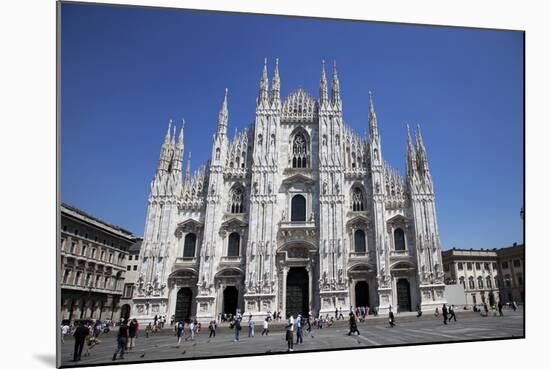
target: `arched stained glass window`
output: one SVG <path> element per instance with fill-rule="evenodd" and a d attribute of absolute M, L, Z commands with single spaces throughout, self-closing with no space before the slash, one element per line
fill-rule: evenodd
<path fill-rule="evenodd" d="M 355 211 L 364 211 L 364 199 L 363 192 L 359 187 L 355 187 L 353 190 L 352 195 L 352 210 Z"/>
<path fill-rule="evenodd" d="M 244 205 L 243 207 L 244 202 L 244 198 L 242 188 L 238 187 L 236 187 L 231 190 L 230 196 L 230 200 L 229 209 L 230 213 L 243 213 L 244 211 Z"/>

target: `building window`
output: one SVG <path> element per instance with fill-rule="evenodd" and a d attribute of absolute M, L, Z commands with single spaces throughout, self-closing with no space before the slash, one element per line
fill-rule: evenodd
<path fill-rule="evenodd" d="M 505 286 L 508 288 L 512 287 L 511 286 L 511 277 L 508 273 L 507 276 L 506 274 L 504 278 Z"/>
<path fill-rule="evenodd" d="M 486 284 L 488 289 L 492 289 L 492 280 L 490 276 L 487 276 L 486 279 Z"/>
<path fill-rule="evenodd" d="M 91 258 L 95 258 L 96 254 L 96 250 L 94 247 L 92 250 Z"/>
<path fill-rule="evenodd" d="M 63 227 L 63 231 L 66 232 L 67 231 L 67 227 L 65 224 Z"/>
<path fill-rule="evenodd" d="M 244 203 L 243 198 L 243 193 L 242 188 L 238 187 L 236 187 L 231 190 L 230 199 L 230 212 L 233 213 L 243 213 L 244 208 L 243 203 Z"/>
<path fill-rule="evenodd" d="M 197 238 L 195 234 L 193 233 L 188 233 L 185 237 L 183 255 L 184 258 L 191 258 L 195 257 L 196 240 Z"/>
<path fill-rule="evenodd" d="M 519 285 L 523 285 L 523 280 L 522 275 L 521 273 L 517 273 L 517 280 Z"/>
<path fill-rule="evenodd" d="M 113 257 L 113 253 L 110 253 L 109 256 L 109 263 L 112 263 Z"/>
<path fill-rule="evenodd" d="M 492 264 L 493 270 L 497 270 L 497 263 L 493 262 Z"/>
<path fill-rule="evenodd" d="M 101 276 L 99 275 L 97 275 L 95 281 L 95 287 L 98 288 L 100 287 L 100 282 Z"/>
<path fill-rule="evenodd" d="M 294 138 L 292 148 L 293 146 L 292 157 L 292 168 L 309 168 L 309 158 L 308 147 L 306 139 L 303 133 L 297 133 Z"/>
<path fill-rule="evenodd" d="M 464 287 L 462 288 L 466 289 L 465 280 L 464 276 L 461 276 L 459 280 L 459 283 Z"/>
<path fill-rule="evenodd" d="M 72 242 L 70 251 L 73 255 L 75 253 L 76 247 L 76 243 L 74 242 Z"/>
<path fill-rule="evenodd" d="M 75 229 L 74 234 L 75 236 L 78 235 L 78 229 Z"/>
<path fill-rule="evenodd" d="M 124 289 L 124 298 L 131 298 L 133 294 L 133 284 L 125 284 Z"/>
<path fill-rule="evenodd" d="M 105 277 L 104 282 L 104 289 L 107 289 L 108 288 L 109 278 L 110 277 Z"/>
<path fill-rule="evenodd" d="M 135 270 L 136 272 L 138 265 L 134 265 L 133 268 L 134 272 Z"/>
<path fill-rule="evenodd" d="M 470 271 L 472 270 L 472 263 L 469 262 L 465 265 L 467 265 L 467 270 Z"/>
<path fill-rule="evenodd" d="M 61 282 L 65 284 L 67 283 L 70 276 L 70 272 L 72 272 L 68 269 L 67 268 L 64 272 L 63 281 Z"/>
<path fill-rule="evenodd" d="M 360 187 L 356 187 L 353 189 L 352 198 L 352 210 L 355 211 L 364 211 L 364 199 L 363 192 Z"/>
<path fill-rule="evenodd" d="M 86 256 L 86 249 L 87 249 L 86 245 L 83 245 L 82 248 L 82 253 L 81 251 L 82 256 Z"/>
<path fill-rule="evenodd" d="M 504 269 L 508 269 L 508 262 L 504 261 L 503 263 L 502 261 L 502 268 Z"/>
<path fill-rule="evenodd" d="M 394 232 L 394 249 L 397 251 L 404 251 L 405 249 L 405 236 L 404 232 L 401 228 L 397 228 Z"/>
<path fill-rule="evenodd" d="M 104 261 L 105 257 L 105 251 L 101 251 L 101 253 L 100 260 L 103 261 Z"/>
<path fill-rule="evenodd" d="M 75 281 L 75 285 L 78 285 L 76 286 L 80 285 L 81 274 L 82 274 L 79 270 L 76 275 Z"/>
<path fill-rule="evenodd" d="M 474 279 L 473 277 L 469 277 L 469 289 L 475 289 L 475 284 Z"/>
<path fill-rule="evenodd" d="M 366 245 L 365 232 L 362 230 L 356 230 L 354 234 L 354 240 L 355 252 L 358 253 L 365 253 L 366 251 Z"/>
<path fill-rule="evenodd" d="M 305 221 L 306 219 L 306 200 L 304 196 L 300 195 L 296 195 L 292 197 L 291 206 L 291 221 Z"/>
<path fill-rule="evenodd" d="M 238 257 L 240 254 L 240 236 L 238 233 L 234 232 L 229 235 L 228 242 L 228 250 L 227 255 L 230 257 Z"/>
<path fill-rule="evenodd" d="M 476 294 L 474 294 L 476 293 L 472 294 L 472 300 L 474 305 L 477 304 Z"/>
<path fill-rule="evenodd" d="M 521 264 L 519 259 L 515 259 L 513 262 L 513 266 L 517 268 L 518 268 L 522 265 Z"/>
<path fill-rule="evenodd" d="M 477 271 L 481 270 L 481 264 L 479 263 L 475 263 L 476 270 L 479 270 Z"/>
<path fill-rule="evenodd" d="M 478 287 L 479 289 L 483 289 L 483 279 L 480 275 L 480 277 L 478 277 Z"/>
<path fill-rule="evenodd" d="M 129 255 L 129 261 L 133 260 L 132 259 L 132 255 Z"/>
<path fill-rule="evenodd" d="M 464 263 L 460 262 L 458 263 L 457 264 L 458 270 L 461 271 L 463 270 L 463 264 Z"/>
<path fill-rule="evenodd" d="M 490 264 L 488 263 L 484 263 L 484 269 L 487 271 L 491 270 L 490 269 Z"/>
<path fill-rule="evenodd" d="M 127 271 L 130 271 L 131 269 L 131 265 L 127 265 Z"/>
<path fill-rule="evenodd" d="M 137 255 L 135 255 L 134 258 L 134 260 L 137 260 L 135 261 L 139 260 L 139 256 Z"/>

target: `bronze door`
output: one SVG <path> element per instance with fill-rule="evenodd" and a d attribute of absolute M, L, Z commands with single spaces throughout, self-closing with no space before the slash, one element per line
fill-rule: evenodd
<path fill-rule="evenodd" d="M 302 314 L 303 316 L 307 316 L 309 309 L 308 303 L 309 297 L 308 293 L 309 285 L 309 280 L 308 273 L 305 268 L 301 267 L 297 268 L 291 268 L 287 275 L 286 288 L 286 314 L 295 316 L 298 314 Z"/>
<path fill-rule="evenodd" d="M 399 279 L 397 282 L 397 289 L 398 307 L 399 311 L 411 311 L 410 285 L 408 280 L 404 279 Z"/>
<path fill-rule="evenodd" d="M 175 320 L 178 321 L 183 320 L 187 320 L 191 317 L 192 297 L 192 292 L 190 288 L 184 287 L 179 290 L 177 294 L 176 306 L 175 311 Z"/>

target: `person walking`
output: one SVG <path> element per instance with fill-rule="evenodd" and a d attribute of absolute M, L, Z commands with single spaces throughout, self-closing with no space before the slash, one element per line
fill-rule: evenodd
<path fill-rule="evenodd" d="M 152 327 L 151 322 L 149 322 L 145 330 L 146 336 L 146 338 L 149 338 L 149 335 L 152 331 Z"/>
<path fill-rule="evenodd" d="M 188 325 L 188 332 L 189 334 L 185 339 L 186 342 L 189 339 L 194 340 L 195 330 L 195 324 L 194 320 L 191 320 Z"/>
<path fill-rule="evenodd" d="M 503 305 L 501 301 L 499 299 L 498 303 L 497 307 L 498 305 L 498 309 L 499 315 L 501 318 L 503 315 L 503 310 L 502 312 L 503 306 Z"/>
<path fill-rule="evenodd" d="M 136 319 L 132 319 L 129 324 L 128 327 L 128 351 L 132 351 L 134 346 L 135 346 L 135 341 L 137 334 L 137 330 L 138 324 Z"/>
<path fill-rule="evenodd" d="M 296 327 L 296 338 L 297 336 L 296 344 L 303 344 L 303 319 L 301 315 L 302 314 L 298 314 L 295 325 Z"/>
<path fill-rule="evenodd" d="M 349 324 L 350 330 L 349 328 L 348 336 L 350 336 L 354 333 L 356 332 L 358 336 L 360 333 L 357 327 L 357 319 L 355 315 L 351 312 L 350 312 L 349 316 L 350 316 L 349 320 Z"/>
<path fill-rule="evenodd" d="M 285 338 L 287 342 L 288 350 L 288 352 L 292 352 L 293 350 L 293 324 L 289 322 L 286 327 Z"/>
<path fill-rule="evenodd" d="M 77 327 L 73 335 L 75 342 L 74 348 L 73 361 L 80 361 L 81 359 L 82 352 L 86 339 L 89 335 L 89 328 L 81 322 L 79 322 Z"/>
<path fill-rule="evenodd" d="M 342 309 L 340 306 L 338 310 L 339 311 L 338 320 L 341 318 L 343 320 L 345 319 L 342 313 Z"/>
<path fill-rule="evenodd" d="M 210 330 L 209 338 L 215 337 L 216 335 L 216 331 L 217 325 L 216 320 L 211 320 L 209 324 L 209 332 Z"/>
<path fill-rule="evenodd" d="M 443 304 L 442 308 L 443 322 L 446 326 L 447 325 L 448 315 L 448 310 L 446 304 Z"/>
<path fill-rule="evenodd" d="M 254 323 L 252 314 L 249 315 L 248 328 L 248 337 L 254 337 Z"/>
<path fill-rule="evenodd" d="M 456 321 L 456 316 L 454 304 L 452 304 L 451 306 L 450 304 L 449 311 L 450 315 L 449 322 L 454 319 L 455 323 Z"/>
<path fill-rule="evenodd" d="M 436 307 L 434 315 L 436 318 L 439 317 L 439 311 L 438 307 Z"/>
<path fill-rule="evenodd" d="M 390 305 L 389 314 L 389 323 L 391 328 L 393 328 L 395 325 L 395 319 L 394 314 Z"/>
<path fill-rule="evenodd" d="M 235 336 L 234 342 L 239 342 L 240 338 L 240 332 L 242 328 L 241 325 L 241 317 L 239 316 L 237 317 L 236 317 L 234 322 Z"/>
<path fill-rule="evenodd" d="M 124 359 L 124 355 L 128 342 L 129 328 L 126 320 L 124 320 L 119 327 L 119 329 L 117 337 L 117 348 L 114 354 L 113 355 L 112 360 L 115 361 L 117 357 L 117 354 L 121 353 L 120 354 L 120 359 Z"/>
<path fill-rule="evenodd" d="M 181 341 L 184 335 L 185 329 L 185 325 L 183 321 L 179 320 L 180 321 L 177 321 L 174 328 L 177 339 L 177 343 L 176 347 L 180 347 Z"/>
<path fill-rule="evenodd" d="M 264 320 L 263 325 L 263 329 L 261 335 L 263 336 L 265 334 L 267 336 L 269 332 L 269 317 L 266 317 Z"/>
<path fill-rule="evenodd" d="M 65 324 L 61 326 L 61 342 L 64 343 L 64 339 L 67 334 L 69 334 L 70 329 L 69 325 Z"/>

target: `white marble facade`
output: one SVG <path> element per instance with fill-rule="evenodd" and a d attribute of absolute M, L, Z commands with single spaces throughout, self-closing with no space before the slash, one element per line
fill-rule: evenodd
<path fill-rule="evenodd" d="M 271 84 L 264 63 L 256 105 L 255 121 L 245 130 L 228 138 L 228 93 L 226 89 L 213 140 L 211 160 L 192 174 L 188 168 L 182 173 L 184 154 L 184 126 L 177 133 L 170 123 L 161 151 L 158 168 L 151 184 L 138 279 L 135 290 L 132 310 L 139 319 L 148 320 L 157 315 L 180 318 L 196 317 L 201 321 L 207 321 L 225 312 L 261 315 L 268 311 L 332 313 L 339 307 L 345 312 L 353 305 L 377 306 L 381 314 L 391 307 L 402 310 L 433 309 L 444 301 L 443 269 L 435 207 L 434 190 L 422 137 L 418 128 L 414 142 L 408 133 L 405 179 L 384 161 L 372 95 L 365 111 L 365 123 L 369 128 L 368 137 L 358 135 L 344 122 L 337 69 L 334 64 L 330 94 L 323 61 L 318 100 L 300 87 L 283 100 L 280 95 L 280 77 L 276 60 Z"/>

